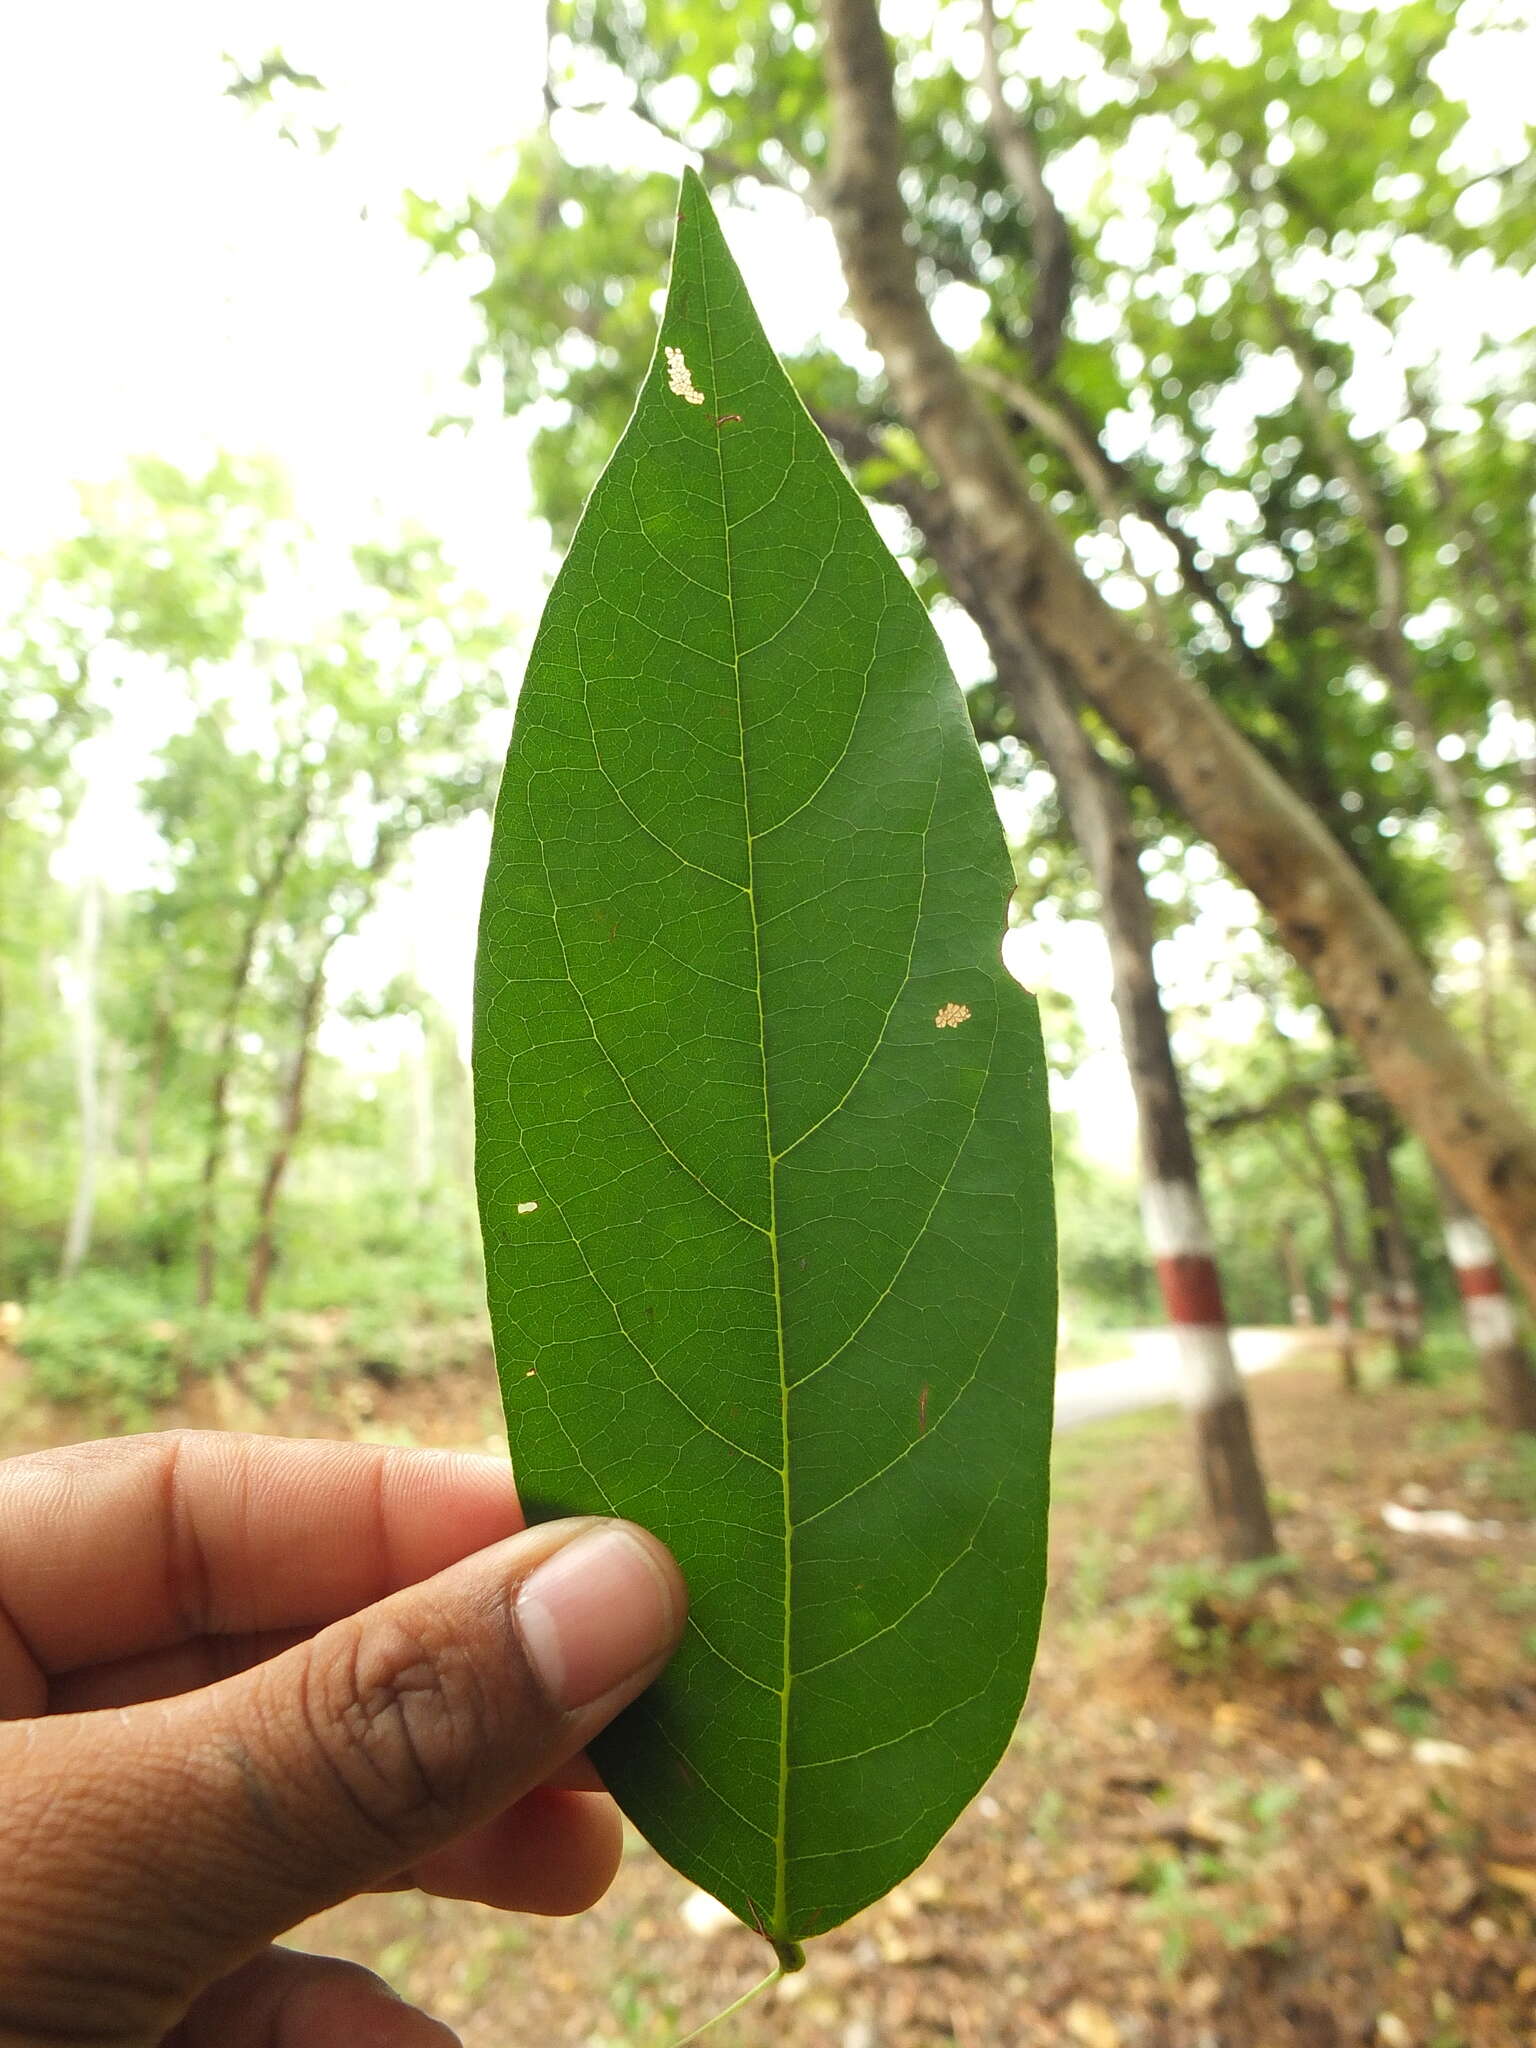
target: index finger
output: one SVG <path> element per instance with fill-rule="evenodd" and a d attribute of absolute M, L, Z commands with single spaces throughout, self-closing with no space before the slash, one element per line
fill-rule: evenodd
<path fill-rule="evenodd" d="M 29 1454 L 0 1462 L 0 1607 L 45 1673 L 55 1674 L 208 1635 L 321 1626 L 430 1575 L 524 1526 L 509 1465 L 497 1457 L 350 1443 L 188 1431 L 130 1437 Z"/>

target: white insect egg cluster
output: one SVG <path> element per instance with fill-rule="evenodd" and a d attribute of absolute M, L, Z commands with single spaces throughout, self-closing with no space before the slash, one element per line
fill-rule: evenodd
<path fill-rule="evenodd" d="M 669 346 L 665 350 L 670 391 L 690 404 L 699 405 L 704 402 L 704 394 L 696 388 L 681 349 Z"/>

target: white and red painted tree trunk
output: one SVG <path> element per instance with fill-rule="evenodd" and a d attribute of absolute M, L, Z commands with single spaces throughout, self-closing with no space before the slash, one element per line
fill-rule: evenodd
<path fill-rule="evenodd" d="M 1194 1424 L 1197 1472 L 1221 1555 L 1232 1562 L 1273 1555 L 1276 1545 L 1244 1387 L 1235 1364 L 1198 1176 L 1194 1147 L 1154 963 L 1154 924 L 1140 862 L 1136 826 L 1125 792 L 1090 739 L 1070 690 L 1026 635 L 997 632 L 987 592 L 969 583 L 954 512 L 938 491 L 927 491 L 907 507 L 954 590 L 981 625 L 996 663 L 998 686 L 1014 706 L 1022 731 L 1050 768 L 1067 822 L 1095 882 L 1111 964 L 1113 998 L 1137 1110 L 1145 1227 L 1181 1360 L 1181 1396 Z"/>
<path fill-rule="evenodd" d="M 1087 735 L 1075 704 L 1047 663 L 1037 659 L 1026 667 L 1016 646 L 997 646 L 999 681 L 1016 706 L 1024 729 L 1050 766 L 1069 825 L 1094 879 L 1112 968 L 1112 993 L 1137 1110 L 1144 1225 L 1166 1312 L 1179 1346 L 1181 1398 L 1194 1426 L 1196 1471 L 1221 1554 L 1231 1562 L 1272 1555 L 1276 1545 L 1244 1387 L 1237 1371 L 1182 1089 L 1154 963 L 1154 924 L 1141 868 L 1135 822 L 1124 792 Z"/>
<path fill-rule="evenodd" d="M 1352 1309 L 1353 1293 L 1349 1271 L 1340 1264 L 1333 1273 L 1329 1295 L 1329 1328 L 1337 1346 L 1342 1383 L 1346 1392 L 1358 1392 L 1360 1381 Z"/>
<path fill-rule="evenodd" d="M 1490 1235 L 1478 1220 L 1459 1205 L 1446 1204 L 1446 1244 L 1462 1302 L 1468 1332 L 1477 1355 L 1488 1411 L 1492 1420 L 1508 1428 L 1536 1431 L 1536 1374 L 1520 1337 L 1516 1317 Z"/>
<path fill-rule="evenodd" d="M 1177 1341 L 1180 1360 L 1180 1393 L 1196 1435 L 1198 1474 L 1226 1556 L 1241 1559 L 1273 1554 L 1275 1544 L 1264 1486 L 1254 1446 L 1246 1397 L 1235 1359 L 1219 1271 L 1202 1194 L 1194 1174 L 1165 1179 L 1148 1170 L 1142 1186 L 1142 1215 L 1167 1318 Z M 1155 1126 L 1147 1104 L 1142 1110 L 1143 1158 L 1148 1169 L 1154 1165 L 1153 1152 L 1181 1150 L 1164 1117 Z M 1147 1050 L 1127 1048 L 1134 1069 Z M 1144 1090 L 1138 1078 L 1138 1101 L 1144 1101 Z"/>

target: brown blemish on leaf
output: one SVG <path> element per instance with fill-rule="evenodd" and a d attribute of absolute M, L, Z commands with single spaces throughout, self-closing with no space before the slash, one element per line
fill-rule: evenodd
<path fill-rule="evenodd" d="M 956 1028 L 963 1023 L 970 1020 L 972 1013 L 969 1007 L 963 1004 L 950 1002 L 944 1005 L 937 1013 L 934 1020 L 937 1029 Z"/>

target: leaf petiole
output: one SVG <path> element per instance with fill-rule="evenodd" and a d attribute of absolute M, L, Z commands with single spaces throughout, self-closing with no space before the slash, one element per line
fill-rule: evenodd
<path fill-rule="evenodd" d="M 674 2044 L 674 2048 L 687 2048 L 723 2021 L 739 2013 L 764 1993 L 770 1990 L 786 1976 L 804 1967 L 805 1959 L 803 1948 L 797 1943 L 775 1943 L 774 1947 L 779 1960 L 775 1968 L 722 2011 L 716 2014 Z"/>

